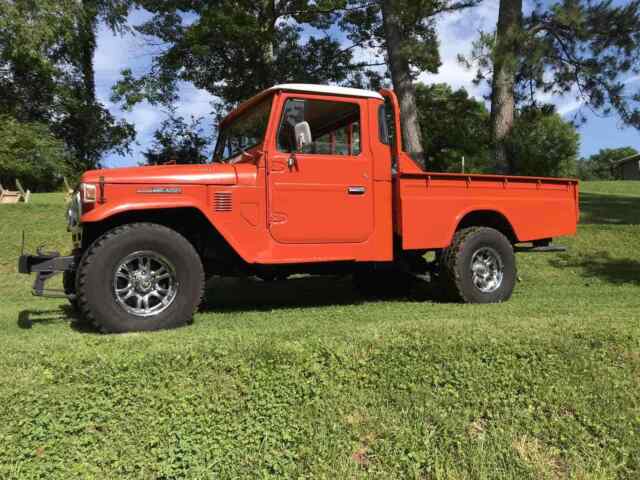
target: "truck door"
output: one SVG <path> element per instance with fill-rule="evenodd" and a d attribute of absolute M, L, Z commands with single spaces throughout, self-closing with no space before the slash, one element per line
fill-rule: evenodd
<path fill-rule="evenodd" d="M 331 98 L 319 99 L 303 95 L 284 97 L 281 119 L 277 130 L 274 153 L 269 159 L 269 226 L 272 237 L 280 243 L 356 243 L 367 241 L 373 231 L 372 157 L 368 142 L 362 140 L 367 131 L 365 110 L 366 102 L 353 99 Z M 296 125 L 307 122 L 312 137 L 302 147 L 296 136 Z"/>

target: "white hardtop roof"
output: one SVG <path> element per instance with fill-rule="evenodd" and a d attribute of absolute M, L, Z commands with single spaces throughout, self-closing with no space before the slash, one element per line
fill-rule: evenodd
<path fill-rule="evenodd" d="M 352 96 L 374 98 L 383 100 L 383 96 L 374 91 L 354 88 L 312 84 L 281 84 L 269 88 L 268 91 L 280 90 L 305 92 L 312 93 L 320 93 L 345 96 Z"/>

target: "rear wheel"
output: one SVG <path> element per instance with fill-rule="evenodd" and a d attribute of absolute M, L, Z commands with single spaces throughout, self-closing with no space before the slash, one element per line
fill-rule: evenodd
<path fill-rule="evenodd" d="M 470 303 L 495 303 L 505 301 L 511 297 L 516 279 L 516 266 L 513 248 L 508 239 L 500 232 L 494 229 L 485 227 L 470 227 L 456 232 L 452 244 L 442 252 L 439 259 L 440 267 L 439 275 L 443 292 L 448 299 Z"/>
<path fill-rule="evenodd" d="M 85 254 L 78 269 L 77 298 L 82 314 L 104 332 L 112 333 L 166 329 L 182 326 L 190 321 L 201 300 L 204 284 L 204 273 L 200 258 L 193 246 L 180 234 L 164 226 L 146 223 L 139 223 L 122 226 L 108 232 L 95 242 Z"/>

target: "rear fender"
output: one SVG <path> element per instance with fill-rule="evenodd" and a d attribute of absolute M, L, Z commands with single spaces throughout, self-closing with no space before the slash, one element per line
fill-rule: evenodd
<path fill-rule="evenodd" d="M 508 215 L 502 210 L 494 205 L 475 205 L 460 212 L 455 219 L 455 227 L 451 230 L 449 238 L 449 245 L 453 240 L 454 233 L 461 229 L 472 226 L 482 226 L 494 228 L 500 231 L 507 236 L 512 243 L 517 243 L 520 238 L 516 227 L 509 219 Z"/>

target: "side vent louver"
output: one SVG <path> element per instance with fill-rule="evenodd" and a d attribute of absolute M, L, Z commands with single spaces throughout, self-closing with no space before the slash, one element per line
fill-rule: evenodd
<path fill-rule="evenodd" d="M 214 210 L 217 212 L 228 212 L 232 211 L 232 196 L 231 192 L 214 192 Z"/>

